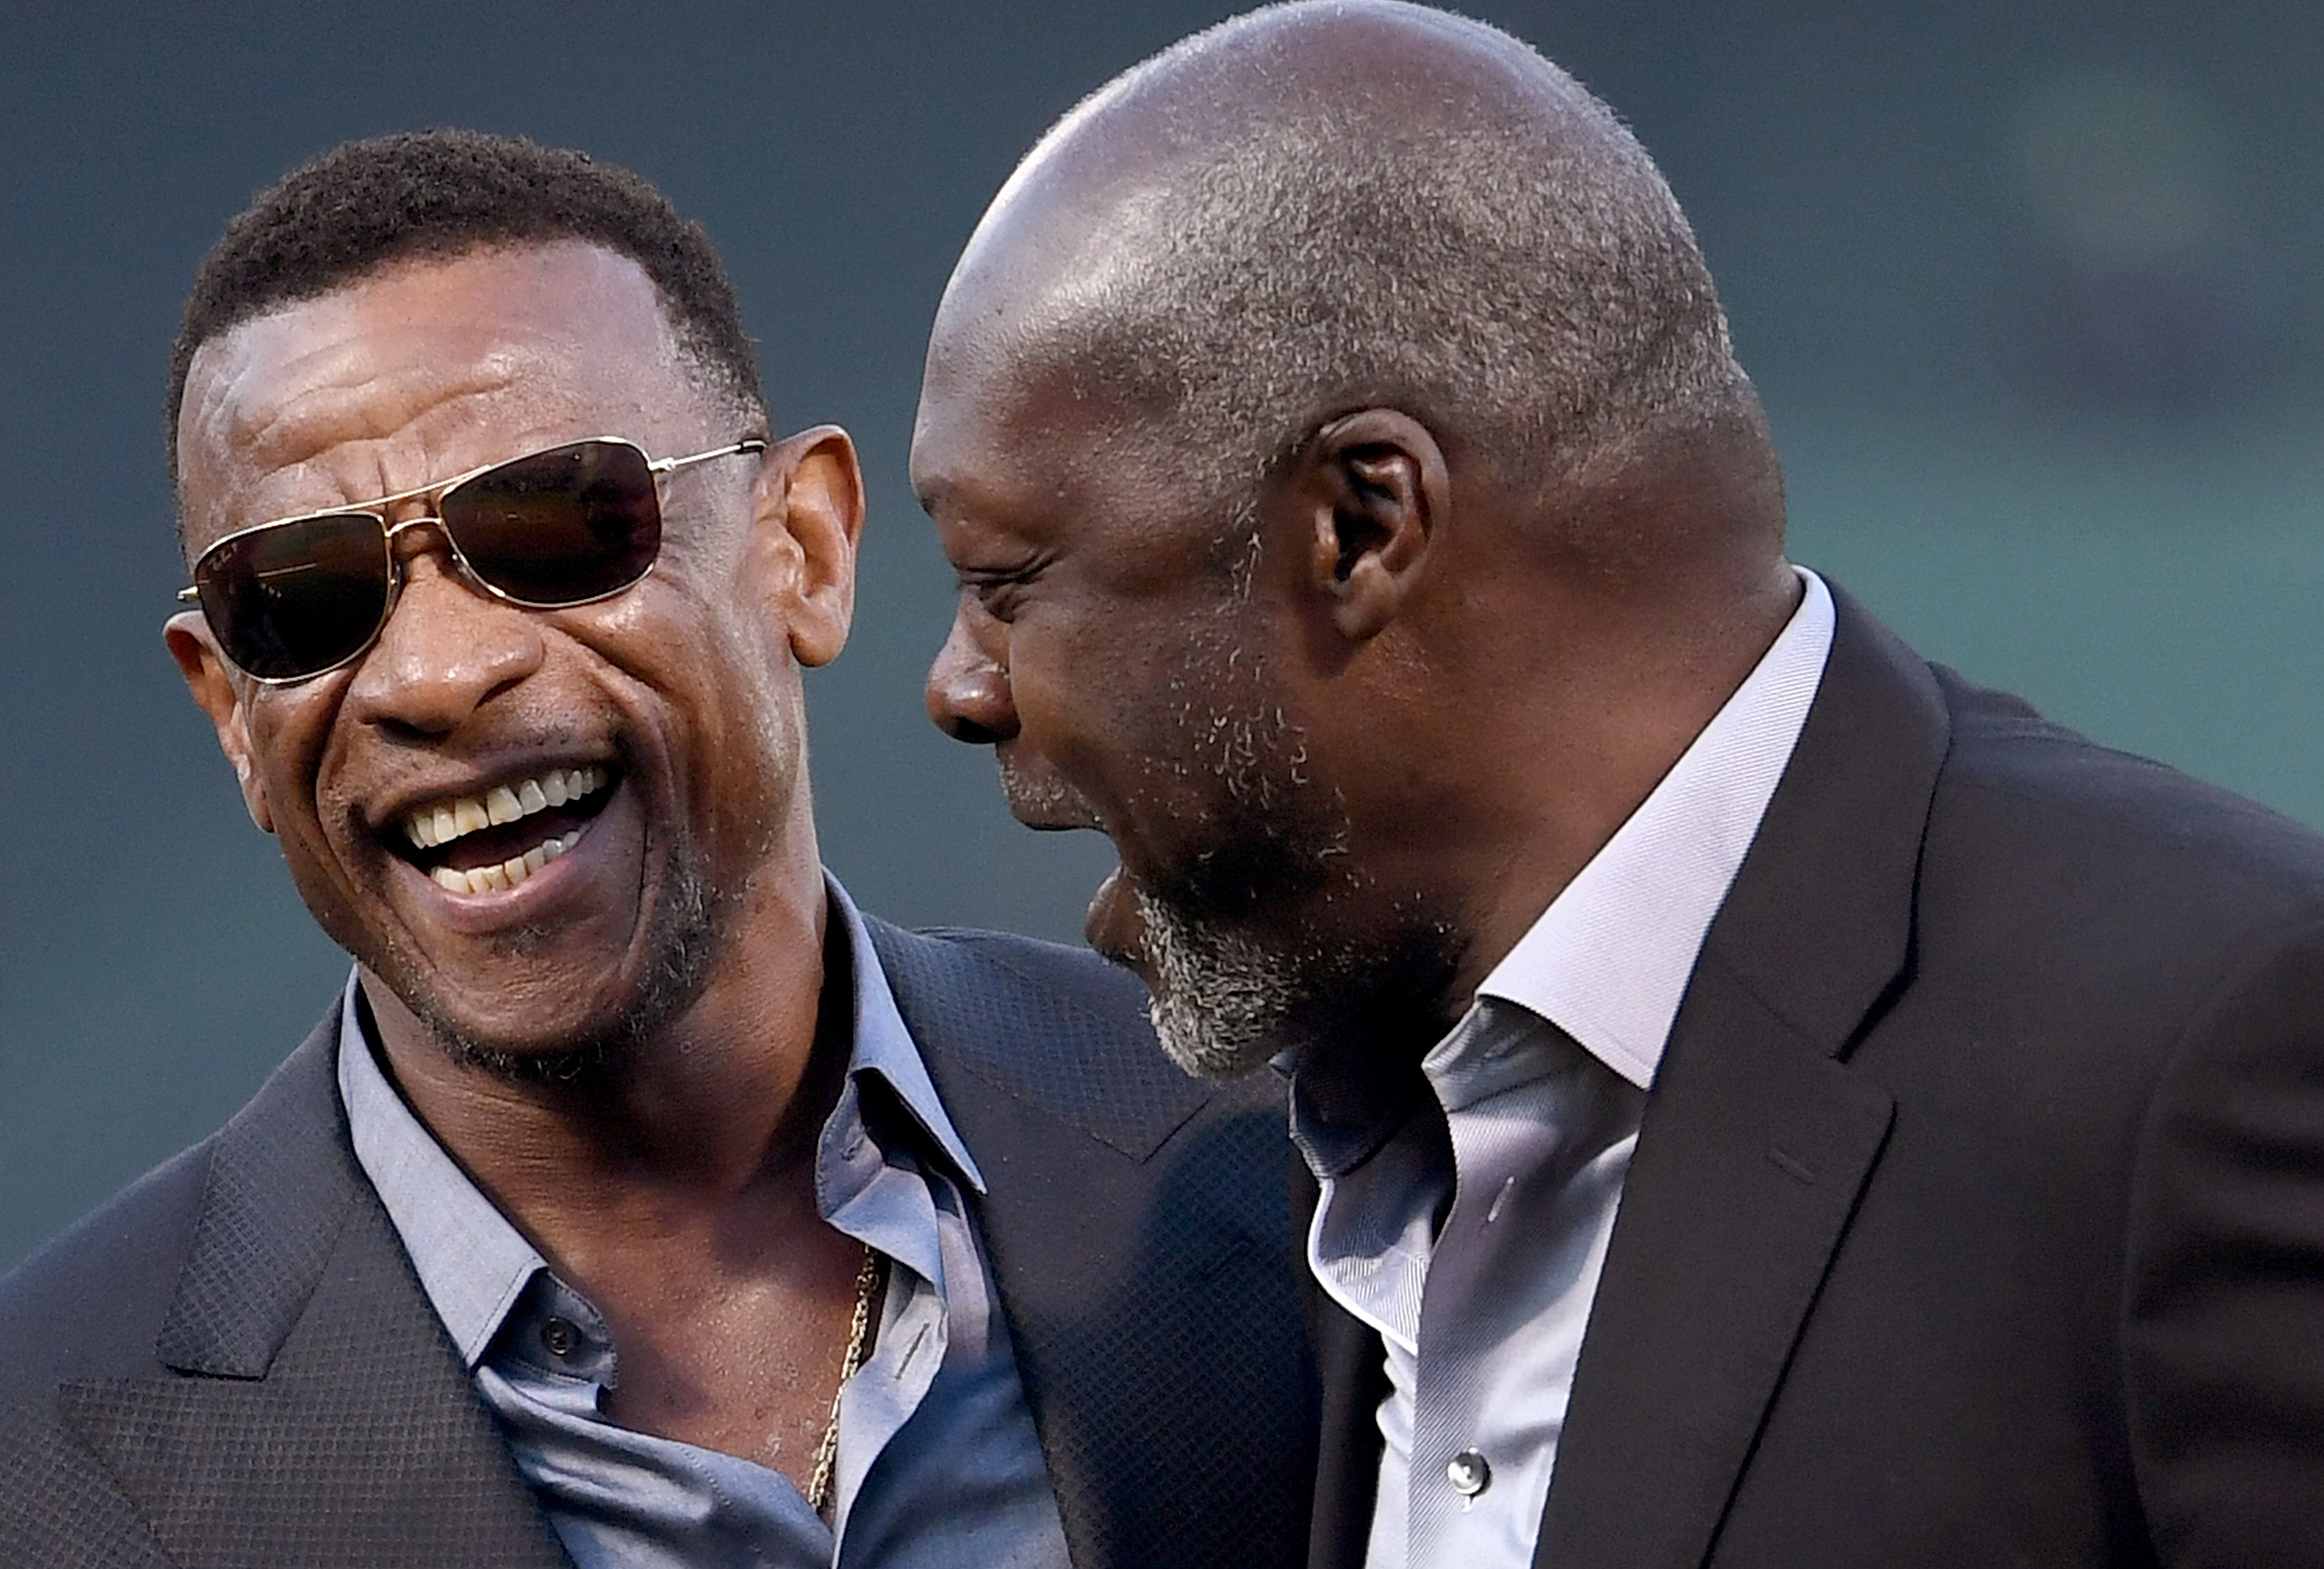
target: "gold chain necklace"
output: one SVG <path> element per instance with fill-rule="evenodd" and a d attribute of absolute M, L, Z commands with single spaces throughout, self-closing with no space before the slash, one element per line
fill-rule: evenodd
<path fill-rule="evenodd" d="M 863 1361 L 878 1288 L 885 1274 L 885 1258 L 866 1244 L 859 1276 L 849 1338 L 838 1387 L 835 1391 L 828 1419 L 817 1449 L 806 1499 L 818 1516 L 829 1518 L 838 1444 L 841 1398 L 847 1382 L 859 1371 Z"/>

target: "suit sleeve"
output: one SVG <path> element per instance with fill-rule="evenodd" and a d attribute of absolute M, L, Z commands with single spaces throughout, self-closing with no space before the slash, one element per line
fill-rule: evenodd
<path fill-rule="evenodd" d="M 2142 1501 L 2161 1561 L 2171 1569 L 2262 1569 L 2324 1564 L 2324 921 L 2292 933 L 2218 988 L 2192 1021 L 2158 1084 L 2142 1135 L 2126 1245 L 2125 1389 Z"/>

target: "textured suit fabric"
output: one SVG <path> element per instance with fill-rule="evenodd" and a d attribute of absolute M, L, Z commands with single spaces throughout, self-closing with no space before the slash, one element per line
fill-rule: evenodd
<path fill-rule="evenodd" d="M 1841 595 L 1831 662 L 1790 768 L 1705 945 L 1654 1086 L 1582 1349 L 1536 1560 L 1546 1569 L 2068 1565 L 2324 1564 L 2324 841 L 2261 808 L 2046 725 L 2021 703 L 1927 666 Z M 1378 1349 L 1329 1303 L 1313 1303 L 1329 1416 L 1311 1562 L 1318 1569 L 1360 1564 L 1377 1460 Z"/>
<path fill-rule="evenodd" d="M 337 1010 L 224 1131 L 144 1179 L 0 1282 L 0 1564 L 560 1565 L 568 1562 L 501 1442 L 352 1154 L 332 1076 Z M 1282 1138 L 1280 1100 L 1253 1085 L 1218 1090 L 1186 1081 L 1153 1048 L 1136 983 L 1074 950 L 973 933 L 922 937 L 872 922 L 873 940 L 942 1097 L 993 1189 L 971 1214 L 990 1255 L 1076 1565 L 1288 1565 L 1300 1561 L 1314 1471 L 1314 1393 L 1296 1277 L 1292 1162 Z"/>

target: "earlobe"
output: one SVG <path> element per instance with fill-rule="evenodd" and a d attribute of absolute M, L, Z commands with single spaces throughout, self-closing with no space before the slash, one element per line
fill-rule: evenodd
<path fill-rule="evenodd" d="M 1304 452 L 1297 488 L 1311 520 L 1311 584 L 1328 600 L 1334 625 L 1350 641 L 1362 641 L 1376 635 L 1400 614 L 1450 509 L 1449 473 L 1442 450 L 1425 425 L 1396 410 L 1369 409 L 1334 420 L 1317 432 Z"/>
<path fill-rule="evenodd" d="M 852 619 L 856 558 L 864 515 L 863 486 L 857 456 L 850 437 L 836 426 L 818 426 L 786 439 L 770 453 L 767 476 L 761 485 L 758 522 L 761 549 L 771 560 L 770 586 L 782 602 L 792 655 L 802 666 L 820 666 L 835 658 L 844 644 Z"/>
<path fill-rule="evenodd" d="M 255 769 L 244 708 L 234 673 L 217 649 L 204 619 L 195 611 L 173 615 L 165 626 L 165 641 L 195 700 L 213 722 L 222 751 L 233 767 L 250 817 L 258 829 L 270 835 L 275 832 L 263 782 Z"/>

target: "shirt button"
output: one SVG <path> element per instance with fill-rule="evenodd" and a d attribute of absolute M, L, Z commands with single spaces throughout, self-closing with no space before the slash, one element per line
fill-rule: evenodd
<path fill-rule="evenodd" d="M 1473 1499 L 1486 1491 L 1491 1481 L 1490 1467 L 1485 1457 L 1473 1448 L 1457 1454 L 1447 1464 L 1446 1473 L 1452 1489 L 1462 1497 Z"/>
<path fill-rule="evenodd" d="M 581 1344 L 581 1334 L 573 1324 L 562 1318 L 551 1317 L 542 1325 L 540 1337 L 542 1344 L 551 1354 L 560 1359 L 569 1358 Z"/>

